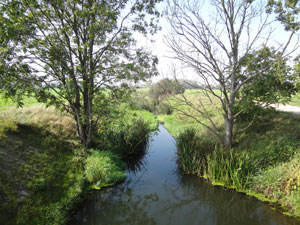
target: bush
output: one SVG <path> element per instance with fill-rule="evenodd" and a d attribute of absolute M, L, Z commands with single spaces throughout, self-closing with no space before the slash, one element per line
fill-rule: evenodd
<path fill-rule="evenodd" d="M 113 185 L 125 179 L 126 174 L 121 171 L 124 169 L 124 163 L 121 162 L 119 157 L 114 154 L 110 152 L 104 151 L 92 151 L 91 155 L 87 157 L 86 161 L 85 170 L 85 176 L 87 180 L 90 184 L 94 185 L 95 188 L 100 188 L 106 186 Z"/>
<path fill-rule="evenodd" d="M 170 115 L 172 114 L 174 110 L 172 106 L 168 104 L 162 103 L 161 103 L 157 105 L 155 109 L 155 113 L 157 114 L 161 114 Z"/>
<path fill-rule="evenodd" d="M 163 99 L 170 95 L 174 95 L 179 94 L 184 92 L 184 88 L 178 81 L 166 78 L 161 80 L 151 87 L 150 92 L 150 94 L 154 102 L 158 102 Z"/>
<path fill-rule="evenodd" d="M 184 172 L 194 174 L 202 174 L 204 168 L 206 168 L 207 159 L 207 155 L 212 152 L 215 147 L 215 141 L 206 139 L 198 136 L 196 130 L 192 128 L 188 128 L 178 135 L 177 140 L 177 145 L 178 153 L 179 165 Z"/>
<path fill-rule="evenodd" d="M 120 156 L 124 158 L 133 156 L 133 155 L 141 153 L 145 151 L 148 142 L 149 132 L 150 134 L 150 129 L 147 123 L 146 124 L 142 118 L 132 119 L 131 123 L 126 123 L 117 127 L 111 127 L 107 129 L 104 133 L 102 137 L 104 140 L 104 144 L 105 148 Z"/>
<path fill-rule="evenodd" d="M 137 110 L 146 110 L 150 112 L 154 112 L 155 110 L 155 105 L 153 100 L 141 93 L 134 93 L 128 101 L 128 105 L 130 109 Z"/>

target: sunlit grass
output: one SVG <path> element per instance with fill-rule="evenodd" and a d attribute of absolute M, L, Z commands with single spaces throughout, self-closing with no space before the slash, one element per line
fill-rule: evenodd
<path fill-rule="evenodd" d="M 11 109 L 13 109 L 12 110 L 17 108 L 17 104 L 16 103 L 13 99 L 9 98 L 5 98 L 3 94 L 0 93 L 0 111 Z M 33 97 L 24 97 L 24 98 L 23 102 L 25 107 L 29 107 L 35 105 L 39 105 L 38 101 Z"/>
<path fill-rule="evenodd" d="M 300 94 L 295 94 L 297 95 L 292 96 L 291 100 L 287 104 L 295 106 L 300 106 Z"/>
<path fill-rule="evenodd" d="M 126 175 L 122 170 L 125 168 L 125 164 L 121 160 L 119 157 L 111 152 L 103 151 L 98 151 L 92 150 L 89 156 L 87 157 L 85 165 L 85 175 L 87 180 L 92 186 L 92 188 L 99 189 L 105 186 L 110 186 L 115 184 L 125 179 Z"/>

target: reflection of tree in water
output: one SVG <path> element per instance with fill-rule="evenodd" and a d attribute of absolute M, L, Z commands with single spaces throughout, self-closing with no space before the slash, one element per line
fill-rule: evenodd
<path fill-rule="evenodd" d="M 207 225 L 213 224 L 216 225 L 287 225 L 298 224 L 287 217 L 279 215 L 275 212 L 272 211 L 263 203 L 258 202 L 258 200 L 245 196 L 244 194 L 238 193 L 232 190 L 225 190 L 221 188 L 214 187 L 193 176 L 183 175 L 185 176 L 179 176 L 180 180 L 180 184 L 176 187 L 170 187 L 168 184 L 163 187 L 168 190 L 168 193 L 172 196 L 167 204 L 165 202 L 163 211 L 171 217 L 177 216 L 178 212 L 183 212 L 185 208 L 187 213 L 186 217 L 191 219 L 190 224 L 199 224 L 203 223 Z"/>
<path fill-rule="evenodd" d="M 155 131 L 151 133 L 151 135 L 148 139 L 148 140 L 144 146 L 141 147 L 143 148 L 139 150 L 138 153 L 126 158 L 124 158 L 124 162 L 125 161 L 127 165 L 126 170 L 133 173 L 137 172 L 143 169 L 145 165 L 146 161 L 147 154 L 149 146 L 149 142 L 151 142 L 151 140 L 152 136 L 160 134 L 156 131 Z"/>
<path fill-rule="evenodd" d="M 157 131 L 153 131 L 148 139 L 148 140 L 144 146 L 137 152 L 139 153 L 123 159 L 125 161 L 127 166 L 126 169 L 128 171 L 132 173 L 134 173 L 138 172 L 143 169 L 144 169 L 146 161 L 147 161 L 146 156 L 147 158 L 147 153 L 149 148 L 149 144 L 151 141 L 153 136 L 158 135 L 159 135 L 159 132 Z"/>
<path fill-rule="evenodd" d="M 146 159 L 145 161 L 145 156 L 147 152 L 147 145 L 140 153 L 130 157 L 124 159 L 124 162 L 125 160 L 127 167 L 126 165 L 126 170 L 133 173 L 140 171 L 144 166 Z"/>
<path fill-rule="evenodd" d="M 103 193 L 100 195 L 96 193 L 86 202 L 84 210 L 80 210 L 80 214 L 77 214 L 75 220 L 80 219 L 77 221 L 72 221 L 71 224 L 74 225 L 78 224 L 83 225 L 145 225 L 155 225 L 156 223 L 154 219 L 149 217 L 147 213 L 149 206 L 158 201 L 158 196 L 155 194 L 151 194 L 143 196 L 135 195 L 132 192 L 132 190 L 127 183 L 124 183 L 115 188 L 103 190 Z M 143 200 L 147 198 L 147 201 Z"/>

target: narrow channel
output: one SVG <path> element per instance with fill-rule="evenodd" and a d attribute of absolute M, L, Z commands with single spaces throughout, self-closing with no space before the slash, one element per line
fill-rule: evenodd
<path fill-rule="evenodd" d="M 157 134 L 153 136 L 148 147 L 147 153 L 140 164 L 135 171 L 128 171 L 126 181 L 114 187 L 96 191 L 89 195 L 83 203 L 71 222 L 71 224 L 78 225 L 186 225 L 285 225 L 293 225 L 300 224 L 288 217 L 280 214 L 270 209 L 268 205 L 256 199 L 234 191 L 218 187 L 214 187 L 204 182 L 197 177 L 181 174 L 176 163 L 176 146 L 175 141 L 163 126 L 160 125 Z"/>

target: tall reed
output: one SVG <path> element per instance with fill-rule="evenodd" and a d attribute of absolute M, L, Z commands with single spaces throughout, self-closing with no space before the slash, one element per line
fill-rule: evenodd
<path fill-rule="evenodd" d="M 201 175 L 204 168 L 206 168 L 207 159 L 207 155 L 213 151 L 215 144 L 214 140 L 209 140 L 199 136 L 194 128 L 188 128 L 181 133 L 177 138 L 177 144 L 179 164 L 180 168 L 185 172 L 191 174 L 196 174 Z"/>
<path fill-rule="evenodd" d="M 250 162 L 250 156 L 246 153 L 236 152 L 233 148 L 229 151 L 225 151 L 223 147 L 217 147 L 212 153 L 207 156 L 207 167 L 204 171 L 204 177 L 205 177 L 213 182 L 221 182 L 225 184 L 223 185 L 234 187 L 238 191 L 245 190 L 249 183 L 251 175 L 254 170 L 253 163 Z"/>

